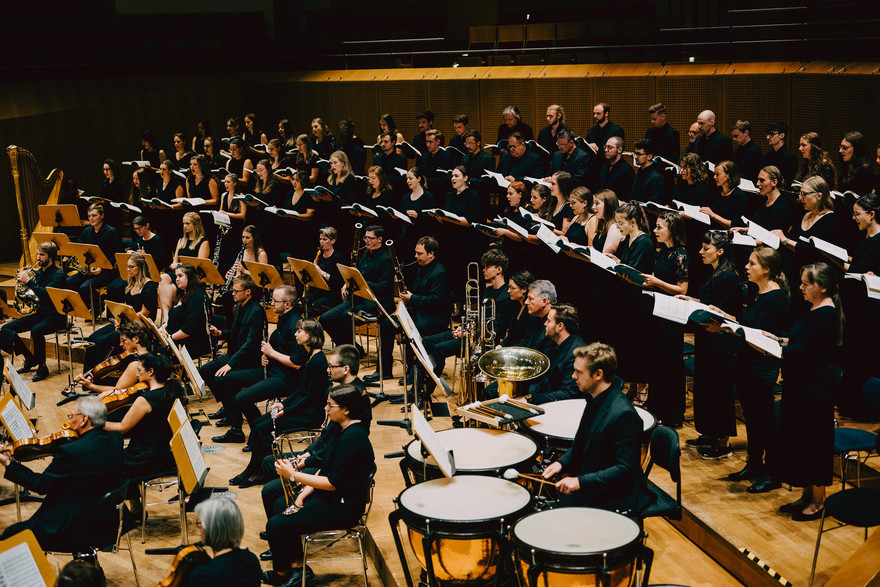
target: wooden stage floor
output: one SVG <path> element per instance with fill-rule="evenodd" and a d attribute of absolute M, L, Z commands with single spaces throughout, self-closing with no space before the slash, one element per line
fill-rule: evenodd
<path fill-rule="evenodd" d="M 723 477 L 742 466 L 744 431 L 741 435 L 734 457 L 720 461 L 702 461 L 691 448 L 684 448 L 682 457 L 685 521 L 673 524 L 661 518 L 647 521 L 648 545 L 656 553 L 650 583 L 710 586 L 776 584 L 769 575 L 736 551 L 739 547 L 748 549 L 794 585 L 807 585 L 818 522 L 796 523 L 774 512 L 779 505 L 795 498 L 786 488 L 758 496 L 745 493 L 745 484 L 729 483 Z M 378 466 L 376 493 L 367 529 L 375 544 L 368 567 L 371 584 L 405 585 L 399 561 L 388 521 L 395 497 L 405 488 L 397 459 L 385 459 L 382 455 L 400 450 L 410 439 L 402 428 L 373 425 L 371 435 Z M 146 544 L 141 544 L 139 528 L 131 533 L 140 580 L 143 585 L 154 584 L 168 574 L 171 556 L 147 556 L 143 549 L 174 546 L 181 543 L 178 507 L 164 504 L 149 509 Z M 51 378 L 30 386 L 37 396 L 37 406 L 30 416 L 38 418 L 38 432 L 43 435 L 57 430 L 67 411 L 55 405 L 67 380 L 66 363 L 59 374 L 54 373 L 55 361 L 50 359 Z M 817 572 L 817 585 L 823 584 L 862 544 L 863 532 L 856 528 L 844 528 L 825 534 Z M 232 488 L 247 523 L 243 545 L 257 554 L 269 547 L 257 537 L 265 522 L 258 487 L 244 489 Z M 225 488 L 229 479 L 241 471 L 248 460 L 238 444 L 227 444 L 222 452 L 204 455 L 210 470 L 206 485 Z M 362 583 L 357 560 L 309 563 L 318 574 L 317 585 L 346 585 Z M 133 577 L 127 551 L 114 554 L 101 554 L 100 559 L 111 585 L 132 585 Z M 374 421 L 401 419 L 400 407 L 385 402 L 374 409 Z M 16 521 L 15 505 L 0 508 L 0 528 Z M 190 411 L 215 411 L 216 403 L 211 399 L 190 404 Z M 671 491 L 668 475 L 658 468 L 651 475 L 652 480 Z M 212 444 L 210 438 L 226 430 L 207 426 L 201 433 L 202 444 Z M 451 418 L 435 417 L 430 424 L 436 431 L 451 427 Z M 333 556 L 357 557 L 356 548 L 334 547 Z M 688 421 L 679 432 L 683 441 L 697 434 Z M 0 498 L 12 496 L 12 485 L 0 480 Z M 191 542 L 198 535 L 192 515 L 187 518 Z M 22 504 L 24 518 L 36 509 L 36 504 Z M 386 392 L 400 391 L 395 380 L 387 380 Z M 863 468 L 862 482 L 870 481 L 871 471 Z M 61 567 L 69 559 L 50 557 Z M 48 461 L 36 461 L 32 466 L 37 471 Z M 171 490 L 151 503 L 172 496 Z M 416 571 L 414 558 L 410 556 L 411 568 Z M 91 325 L 85 327 L 85 334 L 91 333 Z M 832 491 L 840 489 L 839 479 Z M 452 372 L 450 360 L 446 374 Z"/>

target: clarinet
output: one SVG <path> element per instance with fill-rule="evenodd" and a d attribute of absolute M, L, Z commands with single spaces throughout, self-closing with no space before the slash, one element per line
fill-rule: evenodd
<path fill-rule="evenodd" d="M 207 298 L 205 302 L 204 307 L 206 322 L 206 329 L 208 336 L 212 360 L 217 360 L 218 347 L 217 343 L 211 333 L 211 317 L 208 306 L 210 302 Z"/>
<path fill-rule="evenodd" d="M 269 337 L 268 330 L 268 320 L 264 321 L 263 338 L 263 342 L 268 342 Z M 264 381 L 268 376 L 268 360 L 267 364 L 263 366 L 263 375 Z M 274 421 L 277 414 L 273 410 L 273 429 L 274 427 Z"/>
<path fill-rule="evenodd" d="M 229 229 L 221 226 L 218 233 L 215 245 L 214 254 L 212 260 L 215 267 L 219 267 L 220 256 L 223 238 Z M 210 297 L 212 303 L 213 303 L 216 286 L 215 284 L 211 284 Z"/>
<path fill-rule="evenodd" d="M 229 293 L 231 289 L 232 283 L 235 276 L 234 266 L 242 261 L 243 255 L 245 251 L 246 245 L 242 245 L 240 251 L 233 264 L 233 268 L 230 269 L 230 274 L 225 283 L 223 288 L 222 293 Z"/>

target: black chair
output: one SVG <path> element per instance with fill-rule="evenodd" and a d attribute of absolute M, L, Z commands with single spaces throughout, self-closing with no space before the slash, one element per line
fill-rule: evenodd
<path fill-rule="evenodd" d="M 642 518 L 661 516 L 676 520 L 680 520 L 682 516 L 681 493 L 681 475 L 680 462 L 681 452 L 679 436 L 675 429 L 664 426 L 659 426 L 652 433 L 649 446 L 650 458 L 645 470 L 645 476 L 649 475 L 654 464 L 667 471 L 676 486 L 676 495 L 675 499 L 648 479 L 648 488 L 655 497 L 655 502 L 642 513 Z"/>
<path fill-rule="evenodd" d="M 840 427 L 834 427 L 834 454 L 840 458 L 842 489 L 846 489 L 847 462 L 852 459 L 859 465 L 860 460 L 860 454 L 865 453 L 864 459 L 867 459 L 877 443 L 878 436 L 868 431 L 856 428 Z M 860 485 L 860 466 L 857 466 L 857 486 Z M 850 455 L 855 452 L 854 458 Z"/>

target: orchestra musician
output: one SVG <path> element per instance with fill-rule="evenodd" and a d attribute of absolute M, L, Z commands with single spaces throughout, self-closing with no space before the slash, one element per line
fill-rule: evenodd
<path fill-rule="evenodd" d="M 95 203 L 89 206 L 87 214 L 88 226 L 84 227 L 77 243 L 97 245 L 107 258 L 109 262 L 115 265 L 115 253 L 123 251 L 121 236 L 117 230 L 104 222 L 104 209 L 103 205 Z M 91 298 L 93 291 L 96 296 L 96 290 L 110 284 L 115 278 L 115 272 L 111 269 L 104 270 L 97 267 L 91 267 L 88 274 L 77 273 L 67 278 L 66 288 L 78 291 L 86 306 L 91 309 Z"/>
<path fill-rule="evenodd" d="M 177 295 L 174 304 L 167 313 L 167 320 L 163 328 L 177 344 L 186 347 L 191 356 L 197 357 L 207 353 L 210 349 L 207 327 L 210 301 L 199 279 L 194 266 L 188 263 L 182 263 L 175 270 L 175 279 Z"/>
<path fill-rule="evenodd" d="M 136 236 L 133 240 L 131 251 L 141 251 L 152 256 L 158 267 L 164 266 L 168 261 L 168 253 L 163 238 L 152 230 L 151 223 L 146 216 L 138 215 L 132 221 L 132 228 Z M 154 277 L 158 280 L 159 276 L 148 276 L 151 280 Z"/>
<path fill-rule="evenodd" d="M 46 290 L 47 287 L 64 288 L 65 273 L 55 265 L 58 249 L 54 243 L 48 241 L 37 245 L 36 254 L 37 268 L 32 278 L 28 271 L 19 271 L 16 275 L 16 281 L 27 285 L 37 296 L 39 304 L 35 312 L 4 324 L 0 330 L 0 350 L 7 353 L 24 355 L 24 364 L 16 371 L 21 374 L 37 369 L 32 381 L 36 382 L 47 378 L 49 374 L 46 364 L 45 336 L 64 328 L 67 317 L 57 312 Z M 33 346 L 32 353 L 17 334 L 29 331 Z"/>
<path fill-rule="evenodd" d="M 149 332 L 146 327 L 139 323 L 133 322 L 125 322 L 112 330 L 123 351 L 129 354 L 117 364 L 117 371 L 123 371 L 112 385 L 95 377 L 90 373 L 90 369 L 99 363 L 93 364 L 88 370 L 74 378 L 74 384 L 80 385 L 85 389 L 92 392 L 98 392 L 103 397 L 116 391 L 126 389 L 136 384 L 138 380 L 137 373 L 138 358 L 150 352 L 149 347 Z"/>
<path fill-rule="evenodd" d="M 552 309 L 552 305 L 557 303 L 557 293 L 554 284 L 547 280 L 536 280 L 528 285 L 528 291 L 525 303 L 530 316 L 519 345 L 546 353 L 552 346 L 554 341 L 546 336 L 545 323 L 548 315 Z"/>
<path fill-rule="evenodd" d="M 510 299 L 514 306 L 514 312 L 510 320 L 506 335 L 500 340 L 499 347 L 509 347 L 522 346 L 522 340 L 531 334 L 532 325 L 535 321 L 530 314 L 526 302 L 529 285 L 535 281 L 533 274 L 527 270 L 523 269 L 512 273 L 508 282 L 507 288 Z"/>
<path fill-rule="evenodd" d="M 246 548 L 240 548 L 245 528 L 243 516 L 234 501 L 226 497 L 215 495 L 197 504 L 195 508 L 202 544 L 210 548 L 213 554 L 211 561 L 195 567 L 186 582 L 187 587 L 212 587 L 219 585 L 234 587 L 259 587 L 262 572 L 259 561 L 255 555 Z"/>
<path fill-rule="evenodd" d="M 340 293 L 343 286 L 343 280 L 338 268 L 339 263 L 345 264 L 345 259 L 334 247 L 337 237 L 337 230 L 333 227 L 329 226 L 320 229 L 318 238 L 319 244 L 319 252 L 317 260 L 317 264 L 322 276 L 331 288 L 327 290 L 310 287 L 306 291 L 304 302 L 314 314 L 320 314 L 342 302 Z"/>
<path fill-rule="evenodd" d="M 570 304 L 554 303 L 547 314 L 544 324 L 546 337 L 553 343 L 549 348 L 550 368 L 542 377 L 530 384 L 531 403 L 540 404 L 578 397 L 577 383 L 572 376 L 575 358 L 574 349 L 583 347 L 584 341 L 578 333 L 580 327 L 578 310 Z"/>
<path fill-rule="evenodd" d="M 42 548 L 53 551 L 70 552 L 84 551 L 96 543 L 109 543 L 116 534 L 119 519 L 114 515 L 110 520 L 97 519 L 95 510 L 98 503 L 105 494 L 120 485 L 123 479 L 123 443 L 121 434 L 104 429 L 107 414 L 105 404 L 96 397 L 81 397 L 67 417 L 71 428 L 79 437 L 58 446 L 51 463 L 42 473 L 36 473 L 12 458 L 9 445 L 0 446 L 0 463 L 6 467 L 4 478 L 45 497 L 40 506 L 30 519 L 7 526 L 0 538 L 5 539 L 27 529 L 32 530 Z"/>
<path fill-rule="evenodd" d="M 266 315 L 259 301 L 259 290 L 250 275 L 239 275 L 232 280 L 232 297 L 235 305 L 232 320 L 227 329 L 221 330 L 212 325 L 208 326 L 210 336 L 227 340 L 228 352 L 200 368 L 199 372 L 214 395 L 223 405 L 223 409 L 210 415 L 211 419 L 226 418 L 216 425 L 229 425 L 231 429 L 224 434 L 213 438 L 214 442 L 244 442 L 245 438 L 241 428 L 241 414 L 235 412 L 232 408 L 236 393 L 246 383 L 235 377 L 230 378 L 230 373 L 239 370 L 248 370 L 260 367 L 261 363 L 260 347 L 266 325 Z"/>
<path fill-rule="evenodd" d="M 277 461 L 276 468 L 278 474 L 306 486 L 298 495 L 294 504 L 301 509 L 292 515 L 274 515 L 267 522 L 266 531 L 273 558 L 273 570 L 263 573 L 263 582 L 272 585 L 297 585 L 313 576 L 311 569 L 302 566 L 302 535 L 309 532 L 350 527 L 356 524 L 366 506 L 368 491 L 375 468 L 374 456 L 367 430 L 359 424 L 366 412 L 363 392 L 352 385 L 340 385 L 331 390 L 325 406 L 325 412 L 330 421 L 339 425 L 340 432 L 317 457 L 312 455 L 312 459 L 319 460 L 320 472 L 316 475 L 296 471 L 289 460 Z"/>
<path fill-rule="evenodd" d="M 185 213 L 182 220 L 182 236 L 177 242 L 169 269 L 161 275 L 158 287 L 159 302 L 163 312 L 163 319 L 167 322 L 171 305 L 176 292 L 175 281 L 175 271 L 181 266 L 180 257 L 185 256 L 203 258 L 210 258 L 210 245 L 206 237 L 202 222 L 198 213 L 190 211 Z"/>
<path fill-rule="evenodd" d="M 549 465 L 542 474 L 547 480 L 563 472 L 568 475 L 555 484 L 562 495 L 561 505 L 593 507 L 637 515 L 652 503 L 653 497 L 647 487 L 647 482 L 640 465 L 640 440 L 643 429 L 642 420 L 622 391 L 623 380 L 614 376 L 617 366 L 617 359 L 613 348 L 602 343 L 593 343 L 574 350 L 573 378 L 587 401 L 572 447 L 555 462 Z"/>

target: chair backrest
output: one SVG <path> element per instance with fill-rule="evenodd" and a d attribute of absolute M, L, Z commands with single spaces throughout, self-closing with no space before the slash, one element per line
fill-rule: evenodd
<path fill-rule="evenodd" d="M 652 465 L 655 464 L 667 471 L 674 482 L 678 484 L 681 480 L 680 460 L 681 452 L 679 436 L 675 429 L 667 426 L 659 426 L 653 431 L 650 441 L 650 460 L 646 470 L 646 476 L 650 471 Z"/>
<path fill-rule="evenodd" d="M 367 481 L 366 507 L 364 513 L 360 519 L 360 525 L 365 526 L 371 509 L 373 499 L 375 484 L 375 480 L 374 478 L 378 467 L 374 464 L 373 470 L 370 474 Z"/>
<path fill-rule="evenodd" d="M 103 547 L 116 541 L 121 534 L 122 518 L 121 506 L 127 497 L 130 483 L 130 479 L 124 479 L 121 484 L 106 493 L 97 503 L 92 516 L 93 524 L 92 538 L 100 542 L 97 546 Z"/>
<path fill-rule="evenodd" d="M 861 390 L 862 406 L 870 410 L 870 416 L 873 417 L 880 415 L 880 378 L 874 377 L 866 381 Z"/>

